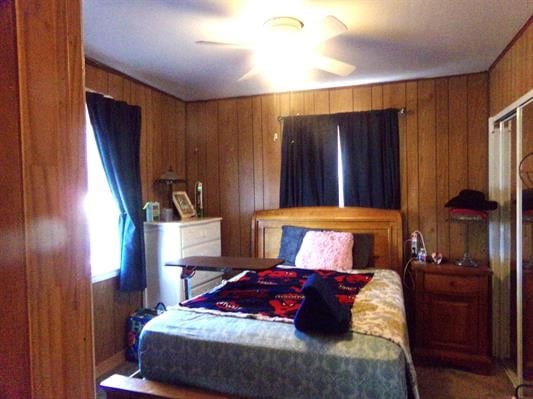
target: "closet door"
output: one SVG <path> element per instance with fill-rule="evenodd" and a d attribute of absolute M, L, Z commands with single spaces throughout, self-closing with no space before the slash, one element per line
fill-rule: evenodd
<path fill-rule="evenodd" d="M 522 273 L 516 276 L 522 280 L 522 305 L 521 309 L 522 317 L 522 358 L 523 376 L 525 380 L 533 380 L 533 101 L 521 108 L 517 116 L 517 122 L 521 122 L 521 129 L 517 127 L 517 134 L 521 134 L 521 151 L 517 150 L 517 189 L 521 189 L 520 207 L 517 207 L 517 219 L 521 220 L 521 226 L 517 226 L 517 234 L 522 235 L 516 252 L 521 254 L 522 260 Z"/>
<path fill-rule="evenodd" d="M 493 290 L 494 328 L 493 347 L 495 355 L 502 360 L 514 376 L 513 383 L 519 384 L 525 381 L 533 381 L 533 206 L 533 90 L 489 120 L 489 195 L 499 201 L 499 210 L 493 214 L 490 224 L 489 235 L 491 266 L 494 271 Z"/>

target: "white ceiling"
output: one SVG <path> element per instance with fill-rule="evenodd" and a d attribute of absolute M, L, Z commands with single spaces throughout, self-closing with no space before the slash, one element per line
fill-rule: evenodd
<path fill-rule="evenodd" d="M 83 0 L 84 39 L 86 56 L 186 101 L 241 96 L 292 90 L 345 86 L 486 71 L 501 52 L 533 13 L 533 0 L 217 0 Z M 289 15 L 299 18 L 306 24 L 311 24 L 330 14 L 343 21 L 348 28 L 347 32 L 323 43 L 322 53 L 356 65 L 356 70 L 348 77 L 340 77 L 317 70 L 312 80 L 294 87 L 273 88 L 259 77 L 244 81 L 237 80 L 252 67 L 252 53 L 248 50 L 195 44 L 196 40 L 217 40 L 232 42 L 248 39 L 256 35 L 268 18 Z"/>

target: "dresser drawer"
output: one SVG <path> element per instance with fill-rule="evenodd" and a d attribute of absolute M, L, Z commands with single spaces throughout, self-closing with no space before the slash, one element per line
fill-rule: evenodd
<path fill-rule="evenodd" d="M 184 227 L 182 230 L 182 248 L 197 245 L 201 243 L 220 239 L 220 223 L 216 222 L 217 223 L 212 223 L 202 224 Z"/>
<path fill-rule="evenodd" d="M 214 240 L 195 245 L 184 248 L 182 253 L 183 257 L 198 256 L 221 256 L 221 244 L 220 240 Z"/>
<path fill-rule="evenodd" d="M 427 273 L 424 279 L 424 285 L 425 291 L 432 292 L 450 293 L 471 294 L 477 294 L 480 289 L 480 282 L 479 278 L 475 277 L 454 276 L 450 275 L 431 274 Z"/>

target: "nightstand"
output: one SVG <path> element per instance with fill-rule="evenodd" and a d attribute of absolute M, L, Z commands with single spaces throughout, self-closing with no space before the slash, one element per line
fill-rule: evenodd
<path fill-rule="evenodd" d="M 448 263 L 439 265 L 414 262 L 413 267 L 415 278 L 415 333 L 414 354 L 416 359 L 434 361 L 465 368 L 482 373 L 489 373 L 491 368 L 491 334 L 490 295 L 492 271 L 487 267 L 466 267 Z"/>

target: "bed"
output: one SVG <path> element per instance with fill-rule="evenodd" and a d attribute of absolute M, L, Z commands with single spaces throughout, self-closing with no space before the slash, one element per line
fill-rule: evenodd
<path fill-rule="evenodd" d="M 287 225 L 371 235 L 373 239 L 370 268 L 349 273 L 372 273 L 372 279 L 357 295 L 352 311 L 352 324 L 350 333 L 339 336 L 300 333 L 291 323 L 275 322 L 245 317 L 228 317 L 182 308 L 172 309 L 149 323 L 143 331 L 140 347 L 140 369 L 144 379 L 113 376 L 101 384 L 110 397 L 221 398 L 233 397 L 352 398 L 418 398 L 415 373 L 409 350 L 400 276 L 402 269 L 402 229 L 401 216 L 398 211 L 363 208 L 306 207 L 258 211 L 252 217 L 252 254 L 257 257 L 278 257 L 283 226 Z"/>

